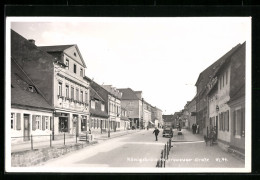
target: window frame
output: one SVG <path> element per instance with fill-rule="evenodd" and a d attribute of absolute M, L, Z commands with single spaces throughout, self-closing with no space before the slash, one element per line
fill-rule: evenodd
<path fill-rule="evenodd" d="M 65 86 L 66 92 L 65 91 L 66 95 L 65 93 L 67 99 L 68 97 L 69 99 L 69 85 L 67 85 Z"/>
<path fill-rule="evenodd" d="M 79 90 L 80 89 L 76 88 L 76 100 L 79 101 Z"/>
<path fill-rule="evenodd" d="M 11 111 L 11 129 L 15 130 L 15 114 L 17 113 L 12 113 Z M 13 118 L 12 116 L 13 114 Z M 12 122 L 13 120 L 13 123 Z M 12 126 L 13 125 L 13 128 Z"/>
<path fill-rule="evenodd" d="M 76 75 L 77 71 L 77 66 L 74 62 L 74 66 L 73 71 Z"/>
<path fill-rule="evenodd" d="M 65 60 L 65 64 L 67 65 L 67 69 L 69 69 L 69 59 L 67 57 Z"/>
<path fill-rule="evenodd" d="M 36 126 L 35 130 L 41 130 L 42 129 L 41 126 L 41 115 L 35 115 L 35 124 L 36 122 L 35 128 Z"/>
<path fill-rule="evenodd" d="M 59 81 L 58 84 L 58 95 L 61 96 L 62 96 L 62 82 Z"/>

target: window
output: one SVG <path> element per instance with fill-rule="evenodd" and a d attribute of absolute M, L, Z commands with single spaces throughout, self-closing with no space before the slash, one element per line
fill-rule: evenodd
<path fill-rule="evenodd" d="M 74 87 L 71 87 L 71 99 L 75 100 L 74 99 Z"/>
<path fill-rule="evenodd" d="M 80 101 L 83 102 L 83 91 L 80 91 Z"/>
<path fill-rule="evenodd" d="M 74 51 L 74 56 L 77 57 L 76 51 L 75 53 Z"/>
<path fill-rule="evenodd" d="M 95 109 L 95 101 L 93 100 L 91 100 L 91 108 L 94 109 Z"/>
<path fill-rule="evenodd" d="M 45 129 L 49 129 L 49 119 L 46 115 L 44 118 L 45 118 Z"/>
<path fill-rule="evenodd" d="M 88 103 L 88 92 L 85 92 L 85 103 Z"/>
<path fill-rule="evenodd" d="M 29 91 L 31 92 L 35 92 L 34 87 L 30 85 L 28 88 Z"/>
<path fill-rule="evenodd" d="M 101 104 L 101 111 L 104 111 L 104 104 Z"/>
<path fill-rule="evenodd" d="M 233 113 L 234 129 L 234 134 L 236 138 L 240 138 L 245 136 L 245 119 L 244 108 L 240 109 L 236 109 Z"/>
<path fill-rule="evenodd" d="M 83 77 L 83 70 L 84 69 L 80 68 L 80 76 Z"/>
<path fill-rule="evenodd" d="M 15 115 L 15 113 L 11 113 L 11 129 L 14 129 Z"/>
<path fill-rule="evenodd" d="M 80 90 L 76 89 L 76 100 L 79 101 L 79 91 Z"/>
<path fill-rule="evenodd" d="M 74 65 L 74 73 L 76 73 L 77 68 L 75 63 Z"/>
<path fill-rule="evenodd" d="M 69 85 L 66 85 L 66 98 L 69 98 Z"/>
<path fill-rule="evenodd" d="M 62 84 L 63 83 L 59 82 L 58 87 L 58 95 L 61 96 L 62 96 Z"/>
<path fill-rule="evenodd" d="M 38 115 L 36 115 L 36 129 L 40 129 L 40 126 L 41 122 L 40 124 L 41 117 Z"/>
<path fill-rule="evenodd" d="M 225 73 L 222 77 L 223 81 L 222 79 L 223 86 L 224 88 L 224 77 Z"/>
<path fill-rule="evenodd" d="M 226 84 L 228 84 L 228 70 L 226 73 Z"/>
<path fill-rule="evenodd" d="M 65 65 L 66 64 L 68 70 L 69 68 L 69 61 L 66 57 Z"/>

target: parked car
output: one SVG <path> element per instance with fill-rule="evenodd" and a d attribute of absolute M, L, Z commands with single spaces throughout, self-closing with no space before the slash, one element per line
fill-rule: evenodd
<path fill-rule="evenodd" d="M 172 128 L 168 127 L 164 128 L 163 131 L 162 136 L 165 137 L 173 137 L 173 132 Z"/>

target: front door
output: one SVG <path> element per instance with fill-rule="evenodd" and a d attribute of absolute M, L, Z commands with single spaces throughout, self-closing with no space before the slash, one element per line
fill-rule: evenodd
<path fill-rule="evenodd" d="M 26 115 L 25 113 L 24 118 L 24 141 L 26 141 L 30 140 L 30 128 L 29 115 Z"/>

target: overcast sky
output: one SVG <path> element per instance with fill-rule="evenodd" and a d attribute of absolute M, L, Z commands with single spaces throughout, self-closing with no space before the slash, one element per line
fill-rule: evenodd
<path fill-rule="evenodd" d="M 143 91 L 143 96 L 148 103 L 161 109 L 164 114 L 171 114 L 184 108 L 186 102 L 192 100 L 196 93 L 196 88 L 195 84 L 200 73 L 217 60 L 232 48 L 238 44 L 248 40 L 248 24 L 249 18 L 68 18 L 58 19 L 51 18 L 45 19 L 37 18 L 33 19 L 19 18 L 11 23 L 11 28 L 18 33 L 27 39 L 34 39 L 37 46 L 52 45 L 77 44 L 87 66 L 86 75 L 100 84 L 112 85 L 117 88 L 131 88 L 136 91 Z"/>

